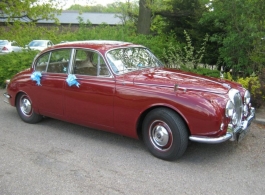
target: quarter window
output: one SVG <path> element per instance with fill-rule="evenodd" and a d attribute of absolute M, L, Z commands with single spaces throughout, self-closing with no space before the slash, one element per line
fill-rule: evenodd
<path fill-rule="evenodd" d="M 49 60 L 50 52 L 49 52 L 47 53 L 46 53 L 40 57 L 38 59 L 35 66 L 35 71 L 46 72 Z"/>

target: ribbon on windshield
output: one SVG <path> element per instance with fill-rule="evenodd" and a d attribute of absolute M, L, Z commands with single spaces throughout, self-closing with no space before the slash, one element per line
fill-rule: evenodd
<path fill-rule="evenodd" d="M 36 71 L 32 73 L 31 76 L 31 80 L 36 81 L 36 84 L 39 86 L 41 86 L 40 81 L 42 76 L 41 72 L 37 71 Z"/>
<path fill-rule="evenodd" d="M 75 79 L 77 79 L 75 75 L 71 74 L 69 74 L 67 79 L 66 80 L 67 84 L 71 87 L 71 86 L 75 85 L 79 88 L 80 83 L 77 83 L 79 82 Z"/>

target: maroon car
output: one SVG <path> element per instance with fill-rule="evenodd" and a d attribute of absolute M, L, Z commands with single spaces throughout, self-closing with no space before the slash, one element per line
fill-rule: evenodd
<path fill-rule="evenodd" d="M 141 138 L 151 153 L 156 157 L 167 160 L 172 160 L 181 157 L 187 148 L 189 140 L 204 143 L 220 143 L 228 140 L 237 141 L 242 139 L 246 133 L 251 122 L 255 115 L 255 109 L 251 107 L 249 91 L 243 88 L 240 84 L 220 79 L 205 77 L 172 69 L 164 68 L 162 64 L 146 47 L 126 42 L 110 41 L 81 41 L 79 42 L 69 42 L 53 46 L 39 53 L 34 60 L 30 68 L 15 75 L 7 86 L 7 91 L 4 95 L 5 101 L 16 108 L 19 115 L 22 120 L 29 123 L 37 123 L 45 116 L 93 128 L 107 131 L 134 138 Z"/>

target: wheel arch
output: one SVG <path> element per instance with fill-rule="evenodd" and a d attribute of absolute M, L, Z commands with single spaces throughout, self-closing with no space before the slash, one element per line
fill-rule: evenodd
<path fill-rule="evenodd" d="M 14 105 L 16 108 L 17 104 L 17 100 L 20 94 L 26 94 L 29 98 L 31 102 L 33 101 L 31 96 L 27 93 L 24 91 L 19 91 L 15 94 L 14 99 Z M 39 114 L 38 108 L 37 108 L 35 104 L 33 104 L 33 108 L 34 112 L 38 113 Z"/>
<path fill-rule="evenodd" d="M 24 91 L 19 91 L 15 94 L 14 103 L 15 108 L 17 105 L 17 100 L 21 93 L 22 94 L 26 94 L 29 98 L 31 101 L 32 101 L 29 95 L 27 95 L 29 94 Z"/>
<path fill-rule="evenodd" d="M 15 108 L 17 105 L 17 101 L 20 94 L 27 94 L 25 92 L 21 91 L 20 91 L 15 94 L 14 103 Z"/>
<path fill-rule="evenodd" d="M 186 120 L 185 119 L 179 112 L 179 111 L 176 110 L 168 106 L 162 105 L 155 105 L 157 106 L 153 106 L 147 109 L 143 112 L 142 113 L 138 119 L 136 128 L 137 127 L 136 131 L 137 129 L 137 134 L 138 138 L 142 140 L 142 125 L 145 118 L 149 112 L 155 109 L 160 108 L 165 108 L 171 110 L 181 117 L 181 118 L 185 124 L 188 130 L 188 135 L 192 134 L 190 132 L 190 130 Z"/>

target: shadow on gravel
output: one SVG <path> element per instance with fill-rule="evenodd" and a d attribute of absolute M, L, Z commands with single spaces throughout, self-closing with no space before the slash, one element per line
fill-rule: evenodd
<path fill-rule="evenodd" d="M 28 124 L 21 121 L 15 109 L 8 105 L 3 107 L 2 108 L 4 113 L 10 120 L 15 122 L 19 126 L 23 126 L 24 129 L 27 129 L 29 135 L 31 131 L 39 131 L 40 134 L 46 133 L 51 135 L 55 132 L 57 134 L 61 134 L 65 136 L 77 138 L 77 140 L 81 140 L 85 143 L 89 143 L 90 141 L 97 142 L 100 147 L 109 147 L 108 144 L 114 148 L 117 147 L 122 148 L 122 151 L 127 151 L 132 152 L 132 156 L 141 161 L 146 161 L 147 159 L 154 158 L 154 162 L 165 162 L 154 157 L 149 153 L 141 140 L 137 140 L 130 138 L 107 132 L 93 129 L 58 120 L 50 118 L 44 118 L 40 123 L 34 124 Z M 220 144 L 205 144 L 192 142 L 188 147 L 186 151 L 182 157 L 171 163 L 192 164 L 205 165 L 224 161 L 228 161 L 232 158 L 240 158 L 241 154 L 241 151 L 246 149 L 246 152 L 252 152 L 247 148 L 252 148 L 252 145 L 259 148 L 263 146 L 265 135 L 264 137 L 265 126 L 254 124 L 252 124 L 254 131 L 251 130 L 249 134 L 243 139 L 242 143 L 237 144 L 233 142 L 228 141 Z M 38 130 L 38 126 L 45 128 L 45 132 Z M 146 158 L 146 160 L 142 158 Z"/>
<path fill-rule="evenodd" d="M 42 122 L 37 124 L 37 125 L 49 127 L 48 131 L 54 131 L 52 130 L 61 131 L 64 133 L 71 134 L 71 136 L 76 136 L 81 137 L 88 142 L 92 140 L 97 142 L 104 147 L 104 143 L 108 143 L 114 147 L 120 147 L 126 149 L 126 151 L 130 151 L 139 156 L 139 158 L 143 158 L 142 155 L 146 156 L 146 158 L 154 158 L 160 161 L 160 159 L 157 159 L 150 154 L 141 140 L 134 139 L 103 131 L 91 129 L 86 127 L 81 126 L 65 122 L 49 118 L 45 118 Z M 203 164 L 219 162 L 225 159 L 230 157 L 237 146 L 237 144 L 228 141 L 224 143 L 218 144 L 208 144 L 196 143 L 194 142 L 189 145 L 186 151 L 183 156 L 179 159 L 170 163 L 182 163 Z"/>

